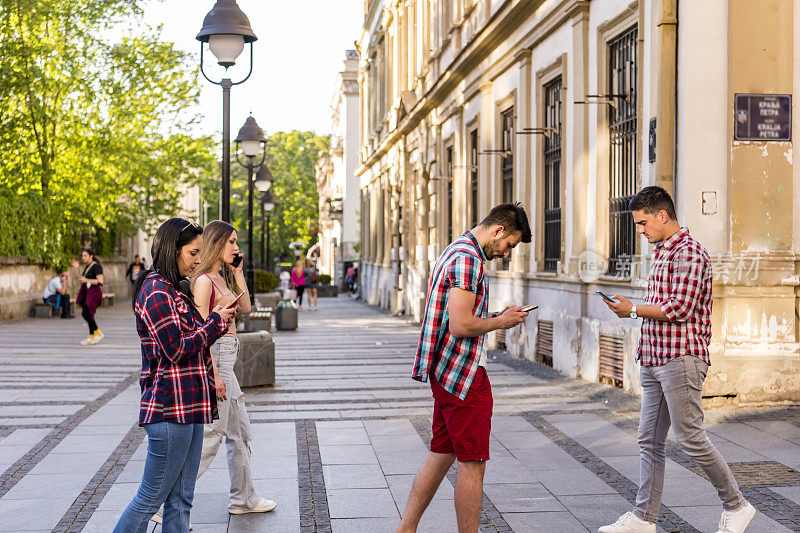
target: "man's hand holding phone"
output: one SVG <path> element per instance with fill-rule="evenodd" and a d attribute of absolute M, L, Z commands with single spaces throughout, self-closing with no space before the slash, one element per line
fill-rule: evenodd
<path fill-rule="evenodd" d="M 613 312 L 620 318 L 629 318 L 633 304 L 625 297 L 618 295 L 611 297 L 598 290 L 596 293 L 602 297 L 604 302 L 608 307 Z"/>
<path fill-rule="evenodd" d="M 500 323 L 500 329 L 509 329 L 518 325 L 528 316 L 528 312 L 524 309 L 532 310 L 538 306 L 528 306 L 524 307 L 514 306 L 508 306 L 502 311 L 500 313 L 497 317 Z"/>

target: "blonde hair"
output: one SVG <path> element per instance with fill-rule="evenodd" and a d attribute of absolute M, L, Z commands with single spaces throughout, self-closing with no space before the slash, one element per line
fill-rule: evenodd
<path fill-rule="evenodd" d="M 191 283 L 193 288 L 195 281 L 202 275 L 212 273 L 215 264 L 219 261 L 224 251 L 229 239 L 235 228 L 227 222 L 217 220 L 211 222 L 206 225 L 203 231 L 203 244 L 200 253 L 200 263 L 191 276 Z M 228 287 L 235 291 L 234 283 L 229 269 L 222 268 L 222 276 Z"/>
<path fill-rule="evenodd" d="M 300 270 L 302 271 L 305 267 L 305 260 L 303 259 L 298 259 L 295 264 L 295 270 Z"/>

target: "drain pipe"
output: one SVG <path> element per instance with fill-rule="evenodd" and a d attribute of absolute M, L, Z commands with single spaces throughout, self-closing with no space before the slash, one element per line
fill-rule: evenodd
<path fill-rule="evenodd" d="M 658 45 L 658 73 L 656 107 L 656 183 L 668 191 L 674 197 L 675 178 L 677 171 L 677 126 L 678 122 L 677 109 L 678 84 L 677 75 L 677 50 L 678 0 L 662 0 L 657 26 Z"/>

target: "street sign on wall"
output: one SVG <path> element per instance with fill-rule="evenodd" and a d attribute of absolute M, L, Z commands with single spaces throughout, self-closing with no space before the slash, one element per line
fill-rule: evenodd
<path fill-rule="evenodd" d="M 734 140 L 773 141 L 791 141 L 791 95 L 775 94 L 735 94 L 735 119 Z"/>

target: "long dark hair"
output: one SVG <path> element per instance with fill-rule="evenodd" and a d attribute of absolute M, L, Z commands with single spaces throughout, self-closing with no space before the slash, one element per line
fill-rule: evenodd
<path fill-rule="evenodd" d="M 195 238 L 203 233 L 203 229 L 194 222 L 181 218 L 171 218 L 162 224 L 156 232 L 151 250 L 152 263 L 150 267 L 138 276 L 133 288 L 132 299 L 132 305 L 134 309 L 137 297 L 143 283 L 150 273 L 154 271 L 158 273 L 174 286 L 177 291 L 183 292 L 191 298 L 185 278 L 180 275 L 177 261 L 181 248 L 192 242 Z"/>

